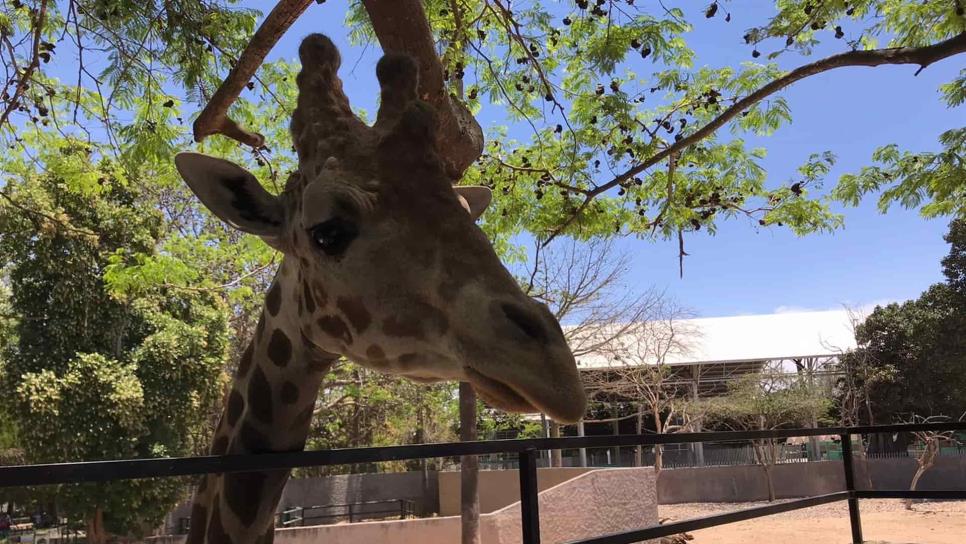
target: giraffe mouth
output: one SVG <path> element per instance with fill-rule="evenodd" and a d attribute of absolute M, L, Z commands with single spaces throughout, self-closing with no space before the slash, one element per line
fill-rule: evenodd
<path fill-rule="evenodd" d="M 464 370 L 470 382 L 474 387 L 484 402 L 502 410 L 520 413 L 533 413 L 541 411 L 510 386 L 504 383 L 484 375 L 469 366 L 465 366 Z"/>

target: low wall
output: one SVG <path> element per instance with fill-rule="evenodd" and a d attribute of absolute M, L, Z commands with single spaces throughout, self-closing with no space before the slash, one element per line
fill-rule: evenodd
<path fill-rule="evenodd" d="M 369 501 L 404 499 L 412 500 L 415 504 L 416 512 L 422 514 L 438 513 L 437 472 L 429 470 L 426 474 L 419 472 L 347 474 L 322 477 L 291 479 L 287 482 L 277 510 L 281 511 L 291 506 L 317 506 L 355 503 Z M 190 501 L 179 505 L 165 518 L 164 531 L 170 535 L 179 531 L 180 519 L 190 517 L 191 506 Z M 368 511 L 376 511 L 388 509 L 386 504 L 360 505 L 353 508 L 354 513 L 363 515 Z M 336 514 L 341 510 L 334 509 L 325 513 Z"/>
<path fill-rule="evenodd" d="M 481 513 L 489 513 L 520 501 L 519 484 L 519 472 L 515 470 L 480 470 L 478 487 Z M 461 490 L 460 475 L 459 471 L 438 472 L 438 493 L 439 515 L 444 516 L 459 515 L 461 511 L 460 504 Z M 586 468 L 542 468 L 537 470 L 538 491 L 543 491 L 584 474 L 591 470 Z"/>
<path fill-rule="evenodd" d="M 540 493 L 539 500 L 541 527 L 541 541 L 545 544 L 559 544 L 577 539 L 657 524 L 657 502 L 654 471 L 649 468 L 632 469 L 608 469 L 591 471 Z M 460 518 L 456 516 L 395 521 L 342 524 L 276 530 L 274 542 L 280 544 L 396 544 L 410 542 L 421 544 L 453 544 L 460 541 Z M 491 513 L 481 515 L 482 544 L 521 544 L 521 512 L 518 503 Z M 171 536 L 147 539 L 150 544 L 184 544 L 185 536 Z"/>
<path fill-rule="evenodd" d="M 663 470 L 658 479 L 658 499 L 661 504 L 697 502 L 744 502 L 768 500 L 767 481 L 761 466 L 729 466 Z M 792 498 L 825 494 L 843 490 L 845 485 L 842 461 L 824 461 L 820 462 L 779 464 L 773 468 L 773 480 L 777 498 Z M 896 458 L 855 461 L 856 485 L 859 489 L 868 489 L 870 476 L 873 490 L 886 490 L 907 489 L 918 466 L 914 458 Z M 917 489 L 924 490 L 966 489 L 966 457 L 938 457 L 935 464 L 920 480 Z"/>
<path fill-rule="evenodd" d="M 541 543 L 556 544 L 612 533 L 647 527 L 658 523 L 657 499 L 654 470 L 648 468 L 634 468 L 593 470 L 541 493 L 539 499 Z M 518 503 L 481 517 L 483 544 L 522 544 L 521 507 Z"/>

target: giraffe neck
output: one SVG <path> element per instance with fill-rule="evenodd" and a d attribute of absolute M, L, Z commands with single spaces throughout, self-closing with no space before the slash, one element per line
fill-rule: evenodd
<path fill-rule="evenodd" d="M 211 451 L 212 455 L 298 451 L 304 448 L 322 378 L 338 356 L 321 352 L 303 342 L 295 316 L 301 294 L 297 288 L 299 284 L 283 263 L 266 297 L 266 302 L 253 339 L 243 354 L 215 434 Z M 242 544 L 271 542 L 274 532 L 274 514 L 290 471 L 279 471 L 207 475 L 203 478 L 195 495 L 187 544 Z"/>

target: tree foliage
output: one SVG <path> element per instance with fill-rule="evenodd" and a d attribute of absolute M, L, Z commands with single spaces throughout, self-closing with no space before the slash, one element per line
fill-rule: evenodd
<path fill-rule="evenodd" d="M 951 246 L 950 253 L 941 261 L 947 282 L 933 284 L 917 299 L 876 308 L 856 330 L 858 348 L 844 356 L 845 364 L 858 365 L 877 371 L 879 377 L 885 375 L 888 379 L 876 379 L 869 389 L 870 404 L 869 417 L 880 423 L 909 419 L 913 415 L 958 417 L 966 411 L 966 376 L 963 370 L 966 359 L 966 338 L 962 332 L 966 326 L 966 284 L 964 280 L 966 268 L 966 221 L 956 220 L 951 223 L 945 239 Z"/>
<path fill-rule="evenodd" d="M 11 284 L 10 310 L 16 320 L 3 356 L 2 395 L 27 461 L 35 463 L 198 454 L 208 439 L 207 412 L 220 396 L 228 337 L 225 307 L 219 298 L 164 290 L 134 298 L 111 291 L 104 277 L 112 263 L 154 252 L 162 222 L 160 213 L 144 206 L 138 192 L 123 181 L 110 177 L 110 164 L 100 165 L 104 174 L 87 193 L 73 189 L 55 174 L 42 174 L 9 182 L 5 188 L 12 200 L 32 211 L 26 214 L 12 206 L 0 207 L 0 251 L 8 258 L 5 271 Z M 74 520 L 102 520 L 106 531 L 121 534 L 140 534 L 153 528 L 182 494 L 182 483 L 169 479 L 68 486 L 55 490 L 61 512 Z"/>

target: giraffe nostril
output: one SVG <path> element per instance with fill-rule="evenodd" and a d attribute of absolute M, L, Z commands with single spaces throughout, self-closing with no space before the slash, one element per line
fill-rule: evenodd
<path fill-rule="evenodd" d="M 512 304 L 502 304 L 501 307 L 506 318 L 529 337 L 540 342 L 545 342 L 547 337 L 545 329 L 541 321 L 539 316 L 516 305 Z"/>

